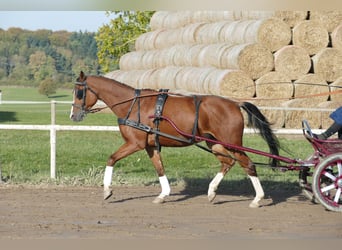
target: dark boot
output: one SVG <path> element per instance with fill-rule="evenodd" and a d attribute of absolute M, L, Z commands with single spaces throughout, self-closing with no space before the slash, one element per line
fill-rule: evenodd
<path fill-rule="evenodd" d="M 335 122 L 326 130 L 326 131 L 321 134 L 317 135 L 316 135 L 318 139 L 325 140 L 337 132 L 339 132 L 339 137 L 340 139 L 340 134 L 342 130 L 342 125 L 340 125 Z"/>

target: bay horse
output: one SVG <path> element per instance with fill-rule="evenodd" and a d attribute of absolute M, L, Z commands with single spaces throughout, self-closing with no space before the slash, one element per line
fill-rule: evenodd
<path fill-rule="evenodd" d="M 138 151 L 145 149 L 158 175 L 161 188 L 161 192 L 152 202 L 157 203 L 163 203 L 171 191 L 168 179 L 165 174 L 164 168 L 160 153 L 160 147 L 180 147 L 193 145 L 195 141 L 179 134 L 171 124 L 165 119 L 159 119 L 155 116 L 160 92 L 149 89 L 137 90 L 123 83 L 101 76 L 87 76 L 81 71 L 74 88 L 73 102 L 71 110 L 70 117 L 73 121 L 81 121 L 88 112 L 95 112 L 92 108 L 98 100 L 102 100 L 112 111 L 118 117 L 119 127 L 124 143 L 117 151 L 110 155 L 106 164 L 103 181 L 104 189 L 104 200 L 108 199 L 112 194 L 111 186 L 113 169 L 116 162 Z M 208 198 L 211 203 L 215 198 L 217 189 L 222 179 L 237 161 L 249 177 L 256 193 L 255 197 L 249 207 L 260 207 L 259 201 L 264 197 L 264 192 L 256 172 L 256 167 L 245 152 L 226 147 L 219 143 L 212 142 L 219 141 L 241 146 L 244 128 L 244 119 L 241 108 L 247 112 L 249 124 L 256 128 L 267 143 L 271 153 L 279 156 L 279 144 L 270 127 L 270 123 L 255 105 L 248 102 L 239 102 L 215 95 L 186 95 L 164 92 L 165 98 L 162 107 L 162 117 L 168 117 L 182 131 L 191 135 L 214 139 L 206 143 L 208 147 L 221 163 L 220 170 L 209 184 L 208 193 Z M 277 161 L 273 159 L 271 164 L 276 165 Z"/>

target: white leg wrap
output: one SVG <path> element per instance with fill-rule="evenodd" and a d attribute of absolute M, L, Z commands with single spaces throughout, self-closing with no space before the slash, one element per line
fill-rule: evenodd
<path fill-rule="evenodd" d="M 223 173 L 219 172 L 210 183 L 209 185 L 208 192 L 208 196 L 212 195 L 217 190 L 218 186 L 222 180 L 224 176 Z"/>
<path fill-rule="evenodd" d="M 160 196 L 164 197 L 170 195 L 171 190 L 168 179 L 167 179 L 166 175 L 159 177 L 160 184 L 162 189 Z"/>
<path fill-rule="evenodd" d="M 259 207 L 259 201 L 264 198 L 264 192 L 260 182 L 259 178 L 255 176 L 249 176 L 250 178 L 256 193 L 256 195 L 254 199 L 250 205 L 250 207 Z"/>
<path fill-rule="evenodd" d="M 111 166 L 106 166 L 105 172 L 104 175 L 104 179 L 103 181 L 104 187 L 109 187 L 111 185 L 112 179 L 113 167 Z"/>

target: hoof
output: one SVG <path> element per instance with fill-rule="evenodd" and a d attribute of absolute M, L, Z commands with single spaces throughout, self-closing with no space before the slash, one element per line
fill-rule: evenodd
<path fill-rule="evenodd" d="M 112 196 L 112 190 L 104 190 L 104 200 L 106 200 Z"/>
<path fill-rule="evenodd" d="M 262 206 L 258 203 L 254 202 L 253 202 L 249 204 L 249 207 L 252 208 L 258 208 Z"/>
<path fill-rule="evenodd" d="M 208 194 L 208 199 L 210 203 L 211 201 L 211 204 L 214 200 L 216 196 L 216 193 L 215 192 L 211 193 L 209 196 Z"/>
<path fill-rule="evenodd" d="M 152 203 L 157 204 L 161 204 L 165 202 L 164 198 L 158 197 L 156 197 L 152 202 Z"/>

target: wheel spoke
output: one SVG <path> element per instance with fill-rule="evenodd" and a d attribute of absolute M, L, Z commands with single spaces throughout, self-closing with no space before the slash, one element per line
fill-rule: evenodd
<path fill-rule="evenodd" d="M 321 188 L 321 192 L 323 193 L 331 190 L 335 188 L 335 184 L 334 183 L 330 185 L 323 188 Z"/>
<path fill-rule="evenodd" d="M 337 180 L 336 179 L 336 177 L 331 173 L 327 171 L 325 171 L 324 170 L 323 175 L 333 181 Z"/>
<path fill-rule="evenodd" d="M 336 194 L 335 195 L 334 202 L 337 203 L 339 202 L 341 194 L 341 188 L 338 188 Z"/>
<path fill-rule="evenodd" d="M 342 176 L 342 163 L 340 162 L 339 161 L 337 165 L 338 169 L 338 176 Z"/>

